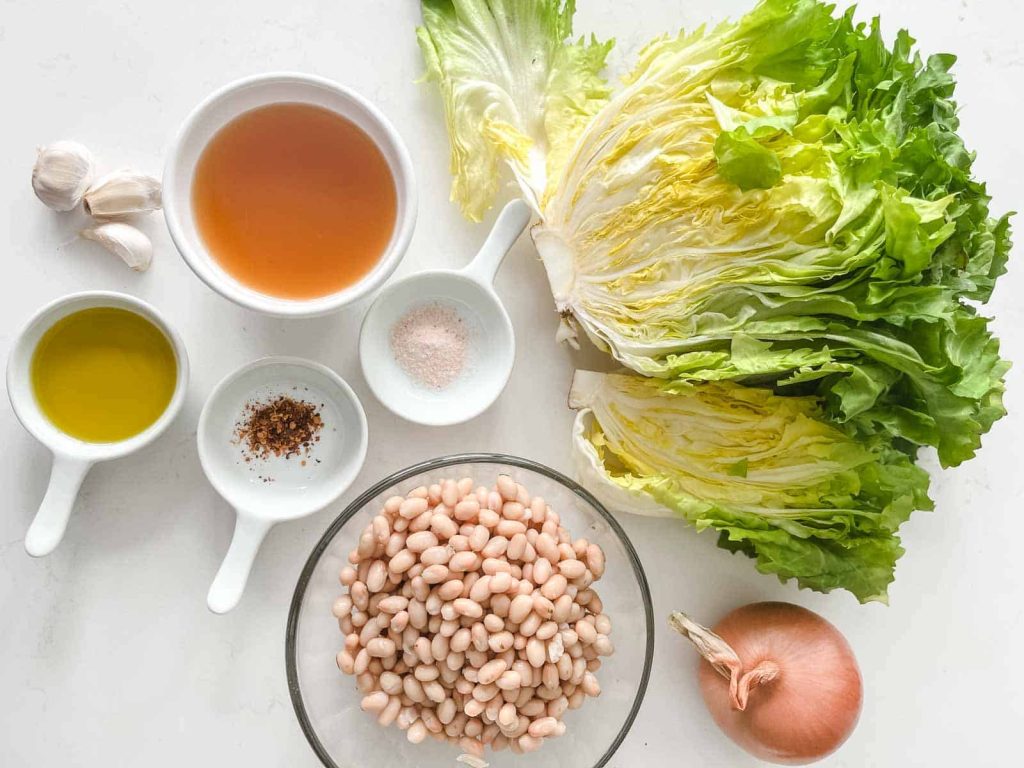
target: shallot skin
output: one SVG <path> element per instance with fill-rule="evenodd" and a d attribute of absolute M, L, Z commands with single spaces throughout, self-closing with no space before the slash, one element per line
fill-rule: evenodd
<path fill-rule="evenodd" d="M 766 661 L 778 664 L 780 674 L 772 680 L 751 689 L 745 710 L 734 708 L 729 682 L 708 661 L 701 659 L 699 674 L 703 698 L 717 725 L 745 750 L 757 757 L 777 764 L 802 765 L 820 760 L 842 745 L 856 726 L 863 703 L 863 683 L 857 662 L 847 641 L 831 623 L 811 611 L 789 603 L 766 602 L 747 605 L 731 612 L 712 629 L 740 656 L 745 672 Z"/>

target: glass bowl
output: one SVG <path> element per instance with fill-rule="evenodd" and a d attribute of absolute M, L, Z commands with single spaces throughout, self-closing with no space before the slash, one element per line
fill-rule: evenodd
<path fill-rule="evenodd" d="M 581 486 L 546 466 L 522 458 L 493 454 L 468 454 L 444 457 L 417 464 L 383 479 L 352 502 L 328 529 L 313 550 L 299 578 L 289 611 L 286 641 L 286 661 L 290 695 L 299 723 L 313 750 L 327 768 L 427 768 L 456 766 L 460 748 L 431 739 L 412 745 L 397 726 L 380 727 L 369 714 L 360 710 L 361 697 L 353 677 L 343 675 L 336 666 L 336 655 L 343 646 L 343 637 L 330 608 L 343 589 L 337 579 L 362 531 L 390 495 L 400 495 L 444 477 L 472 477 L 475 483 L 490 486 L 504 472 L 549 503 L 575 538 L 584 537 L 604 548 L 606 571 L 595 587 L 611 620 L 615 653 L 606 659 L 597 675 L 603 693 L 564 715 L 568 731 L 561 737 L 547 740 L 538 751 L 523 756 L 487 750 L 485 760 L 494 768 L 528 765 L 532 768 L 600 768 L 608 763 L 633 723 L 647 688 L 653 654 L 654 638 L 652 602 L 644 571 L 635 550 L 617 521 Z"/>

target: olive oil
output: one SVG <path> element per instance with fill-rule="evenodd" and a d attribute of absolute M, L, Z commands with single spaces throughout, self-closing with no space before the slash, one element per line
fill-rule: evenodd
<path fill-rule="evenodd" d="M 197 228 L 213 258 L 239 282 L 265 295 L 300 300 L 333 294 L 355 283 L 372 270 L 388 246 L 396 221 L 397 195 L 389 164 L 373 140 L 356 124 L 329 110 L 310 104 L 282 103 L 256 108 L 235 118 L 213 136 L 198 160 L 192 184 L 192 206 Z"/>
<path fill-rule="evenodd" d="M 146 318 L 125 309 L 101 307 L 83 310 L 64 317 L 45 332 L 35 349 L 31 364 L 31 379 L 35 397 L 42 412 L 58 429 L 71 436 L 87 442 L 116 442 L 139 434 L 159 419 L 173 396 L 177 378 L 177 363 L 173 347 L 162 331 Z"/>

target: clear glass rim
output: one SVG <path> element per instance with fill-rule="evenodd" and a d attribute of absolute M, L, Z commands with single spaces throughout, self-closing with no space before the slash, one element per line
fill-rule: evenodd
<path fill-rule="evenodd" d="M 638 714 L 647 690 L 653 661 L 655 635 L 652 598 L 643 566 L 629 538 L 617 520 L 585 488 L 556 470 L 534 461 L 520 457 L 497 453 L 467 453 L 443 456 L 406 467 L 380 480 L 353 500 L 329 526 L 312 550 L 300 574 L 289 608 L 285 642 L 285 658 L 289 695 L 301 729 L 314 752 L 326 768 L 346 768 L 335 763 L 317 736 L 305 708 L 297 673 L 296 656 L 296 636 L 299 613 L 306 588 L 316 566 L 329 543 L 343 526 L 372 499 L 389 487 L 417 474 L 450 466 L 469 463 L 503 464 L 537 472 L 563 485 L 592 506 L 609 525 L 624 547 L 640 589 L 645 617 L 646 635 L 644 663 L 640 681 L 631 707 L 620 729 L 606 751 L 592 768 L 601 768 L 607 765 L 629 732 Z"/>

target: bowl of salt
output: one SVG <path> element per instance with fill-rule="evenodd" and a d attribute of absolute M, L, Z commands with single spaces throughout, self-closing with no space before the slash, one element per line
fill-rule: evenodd
<path fill-rule="evenodd" d="M 532 212 L 523 200 L 514 200 L 501 211 L 487 239 L 471 263 L 461 270 L 426 270 L 386 286 L 368 311 L 361 326 L 359 352 L 364 375 L 376 398 L 393 413 L 415 423 L 435 426 L 452 425 L 472 419 L 487 409 L 504 390 L 515 362 L 515 338 L 510 318 L 493 287 L 494 278 L 506 254 L 528 224 Z"/>

